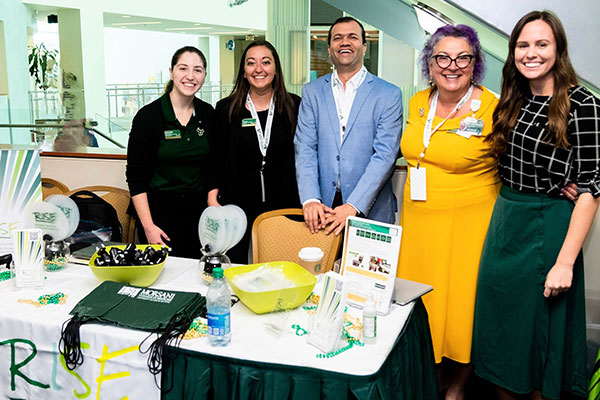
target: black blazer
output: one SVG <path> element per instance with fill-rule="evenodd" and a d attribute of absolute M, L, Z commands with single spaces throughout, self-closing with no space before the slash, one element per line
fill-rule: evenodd
<path fill-rule="evenodd" d="M 294 148 L 293 139 L 295 130 L 286 114 L 276 112 L 273 119 L 270 142 L 267 149 L 264 172 L 266 203 L 262 204 L 260 172 L 262 165 L 262 157 L 254 127 L 241 127 L 242 119 L 251 118 L 250 112 L 245 109 L 229 121 L 229 108 L 231 101 L 228 97 L 217 103 L 208 136 L 213 164 L 209 178 L 209 190 L 219 188 L 219 200 L 221 204 L 235 204 L 252 214 L 274 209 L 300 206 L 295 173 Z M 300 97 L 292 94 L 296 115 L 300 104 Z"/>

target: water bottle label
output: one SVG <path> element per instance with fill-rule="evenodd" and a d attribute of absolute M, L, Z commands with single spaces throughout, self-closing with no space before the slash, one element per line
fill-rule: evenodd
<path fill-rule="evenodd" d="M 363 320 L 363 336 L 366 338 L 372 338 L 376 337 L 376 316 L 372 317 L 365 317 Z"/>
<path fill-rule="evenodd" d="M 208 325 L 208 335 L 219 336 L 224 336 L 230 334 L 230 314 L 217 314 L 207 313 Z"/>

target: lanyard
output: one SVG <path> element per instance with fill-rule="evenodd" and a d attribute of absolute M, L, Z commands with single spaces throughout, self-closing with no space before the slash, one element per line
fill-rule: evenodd
<path fill-rule="evenodd" d="M 273 95 L 272 95 L 269 106 L 264 135 L 263 134 L 258 115 L 251 99 L 250 93 L 248 91 L 247 98 L 247 103 L 251 114 L 255 121 L 255 130 L 256 132 L 260 150 L 263 157 L 260 171 L 261 189 L 261 197 L 263 204 L 266 200 L 266 193 L 264 179 L 264 169 L 266 162 L 266 153 L 270 141 L 271 131 L 274 113 L 274 106 Z"/>
<path fill-rule="evenodd" d="M 356 75 L 354 75 L 347 83 L 352 83 L 352 93 L 348 94 L 339 80 L 339 76 L 336 71 L 332 74 L 331 85 L 338 116 L 340 127 L 341 140 L 345 132 L 345 127 L 353 101 L 359 86 L 362 84 L 366 77 L 367 71 L 365 67 L 363 66 Z"/>
<path fill-rule="evenodd" d="M 270 104 L 268 110 L 268 114 L 265 128 L 264 135 L 261 127 L 259 118 L 256 110 L 251 99 L 250 93 L 248 91 L 247 98 L 247 102 L 249 110 L 253 119 L 255 119 L 255 129 L 257 136 L 260 151 L 263 156 L 263 166 L 264 164 L 264 160 L 270 140 L 272 123 L 273 122 L 274 110 L 275 104 L 274 106 L 273 96 L 271 97 Z"/>
<path fill-rule="evenodd" d="M 432 129 L 433 121 L 435 117 L 437 106 L 439 91 L 436 91 L 432 101 L 428 115 L 423 133 L 423 140 L 424 148 L 419 157 L 417 161 L 417 168 L 419 168 L 421 162 L 425 156 L 425 153 L 430 143 L 431 138 L 436 131 L 449 119 L 462 107 L 471 96 L 473 91 L 473 86 L 472 84 L 466 94 L 462 97 L 455 107 L 447 116 L 447 117 Z"/>

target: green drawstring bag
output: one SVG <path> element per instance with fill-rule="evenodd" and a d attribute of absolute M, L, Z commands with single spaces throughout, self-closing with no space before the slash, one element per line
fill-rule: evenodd
<path fill-rule="evenodd" d="M 69 314 L 73 316 L 63 324 L 59 346 L 59 351 L 64 357 L 67 367 L 72 370 L 83 363 L 83 356 L 80 346 L 80 339 L 79 330 L 81 325 L 88 323 L 110 324 L 133 329 L 147 331 L 159 335 L 146 351 L 139 350 L 143 353 L 149 352 L 148 365 L 150 372 L 155 375 L 161 371 L 163 350 L 165 345 L 178 345 L 195 317 L 206 314 L 206 299 L 198 293 L 173 291 L 137 287 L 110 281 L 105 281 L 96 288 L 78 303 Z"/>

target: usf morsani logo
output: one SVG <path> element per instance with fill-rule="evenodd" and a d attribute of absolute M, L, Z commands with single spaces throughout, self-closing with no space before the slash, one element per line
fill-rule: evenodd
<path fill-rule="evenodd" d="M 54 223 L 56 220 L 56 213 L 54 212 L 33 212 L 35 220 L 35 222 L 46 223 Z"/>
<path fill-rule="evenodd" d="M 142 300 L 146 300 L 155 302 L 166 303 L 170 303 L 177 294 L 169 292 L 150 289 L 142 289 L 140 293 L 138 294 L 137 298 Z"/>

